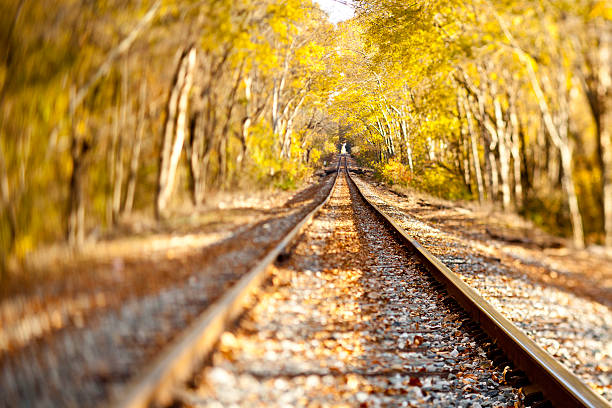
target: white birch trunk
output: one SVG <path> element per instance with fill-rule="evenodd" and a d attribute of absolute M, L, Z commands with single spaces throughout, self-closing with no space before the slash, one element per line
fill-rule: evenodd
<path fill-rule="evenodd" d="M 158 207 L 160 211 L 164 211 L 167 206 L 172 194 L 173 194 L 177 168 L 186 134 L 187 111 L 190 91 L 193 83 L 193 76 L 196 60 L 196 49 L 192 48 L 188 53 L 184 78 L 184 83 L 182 88 L 179 92 L 177 107 L 176 126 L 171 127 L 175 130 L 167 166 L 165 184 L 161 185 L 158 200 Z"/>

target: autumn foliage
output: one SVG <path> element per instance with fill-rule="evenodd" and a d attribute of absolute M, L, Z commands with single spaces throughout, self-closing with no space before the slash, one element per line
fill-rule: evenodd
<path fill-rule="evenodd" d="M 334 26 L 311 0 L 127 1 L 89 1 L 54 0 L 50 2 L 15 0 L 0 4 L 0 255 L 3 261 L 23 258 L 40 245 L 64 240 L 76 248 L 135 211 L 164 219 L 188 202 L 196 209 L 215 191 L 269 185 L 290 189 L 337 149 L 339 139 L 348 142 L 354 156 L 388 182 L 423 189 L 442 196 L 491 202 L 527 215 L 556 232 L 571 236 L 578 247 L 590 242 L 612 244 L 612 149 L 611 10 L 609 2 L 594 0 L 542 2 L 535 1 L 441 0 L 406 2 L 391 0 L 355 0 L 355 17 Z"/>
<path fill-rule="evenodd" d="M 133 211 L 163 217 L 172 216 L 174 209 L 187 201 L 199 207 L 215 191 L 272 184 L 288 188 L 307 175 L 334 146 L 323 131 L 325 120 L 322 109 L 328 90 L 326 77 L 333 68 L 327 55 L 333 36 L 325 16 L 312 2 L 252 0 L 203 2 L 162 0 L 148 1 L 71 1 L 31 2 L 20 0 L 0 4 L 0 255 L 1 259 L 21 259 L 40 245 L 65 240 L 75 247 L 109 229 Z"/>
<path fill-rule="evenodd" d="M 612 9 L 607 1 L 516 1 L 494 2 L 490 0 L 405 2 L 390 0 L 356 0 L 357 17 L 345 24 L 340 38 L 342 89 L 336 97 L 338 117 L 351 127 L 347 133 L 361 162 L 375 167 L 380 177 L 389 182 L 414 186 L 448 198 L 470 198 L 522 212 L 554 232 L 570 236 L 578 248 L 587 243 L 612 243 L 612 93 L 611 58 Z"/>

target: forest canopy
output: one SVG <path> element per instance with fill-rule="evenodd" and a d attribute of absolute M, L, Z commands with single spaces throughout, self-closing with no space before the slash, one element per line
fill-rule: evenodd
<path fill-rule="evenodd" d="M 334 25 L 316 3 L 306 0 L 118 1 L 14 0 L 0 3 L 0 258 L 20 260 L 41 245 L 64 241 L 77 248 L 98 228 L 109 228 L 134 211 L 164 219 L 185 201 L 197 208 L 214 192 L 254 185 L 290 188 L 313 171 L 344 141 L 350 143 L 354 156 L 386 182 L 422 189 L 447 198 L 489 202 L 520 212 L 554 232 L 572 237 L 576 246 L 593 243 L 612 245 L 612 6 L 608 0 L 538 1 L 437 0 L 417 2 L 390 0 L 355 0 L 355 17 Z"/>
<path fill-rule="evenodd" d="M 342 118 L 351 125 L 352 136 L 361 149 L 358 156 L 379 170 L 379 174 L 388 182 L 415 186 L 449 198 L 461 198 L 498 203 L 505 209 L 517 210 L 555 233 L 572 236 L 575 246 L 582 247 L 587 242 L 612 244 L 612 84 L 611 75 L 612 5 L 606 1 L 433 1 L 406 3 L 393 0 L 357 1 L 357 17 L 345 26 L 355 33 L 346 43 L 353 56 L 348 58 L 352 63 L 341 102 L 352 113 Z"/>

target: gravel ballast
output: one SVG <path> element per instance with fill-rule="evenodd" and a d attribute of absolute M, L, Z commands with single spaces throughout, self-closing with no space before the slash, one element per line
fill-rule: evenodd
<path fill-rule="evenodd" d="M 553 278 L 563 274 L 563 268 L 553 269 L 544 262 L 523 256 L 521 251 L 513 251 L 499 242 L 470 239 L 467 234 L 460 234 L 456 231 L 445 230 L 437 225 L 411 214 L 410 208 L 418 209 L 409 198 L 405 199 L 353 176 L 365 195 L 399 223 L 402 227 L 427 249 L 440 259 L 495 307 L 524 331 L 541 346 L 579 376 L 586 383 L 608 400 L 612 402 L 612 311 L 608 305 L 594 300 L 591 296 L 576 294 L 561 285 L 556 285 L 554 278 L 549 284 L 534 278 L 530 269 L 536 262 L 539 274 L 543 268 Z"/>
<path fill-rule="evenodd" d="M 273 269 L 270 284 L 255 294 L 252 306 L 241 320 L 236 330 L 225 332 L 211 360 L 212 365 L 203 369 L 190 384 L 195 386 L 180 392 L 180 398 L 185 405 L 199 407 L 246 406 L 379 406 L 498 407 L 513 406 L 517 398 L 513 388 L 500 384 L 502 372 L 492 367 L 483 350 L 462 327 L 462 315 L 447 306 L 442 295 L 435 291 L 414 257 L 408 256 L 361 202 L 351 201 L 346 181 L 342 177 L 331 200 L 306 231 L 292 253 L 291 258 Z"/>

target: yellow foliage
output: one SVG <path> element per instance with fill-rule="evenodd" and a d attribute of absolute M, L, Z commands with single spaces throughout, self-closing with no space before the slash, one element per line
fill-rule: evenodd
<path fill-rule="evenodd" d="M 327 154 L 336 152 L 337 150 L 336 145 L 331 140 L 327 139 L 326 138 L 323 150 L 323 153 Z"/>
<path fill-rule="evenodd" d="M 602 17 L 608 20 L 612 20 L 612 5 L 609 0 L 601 0 L 596 2 L 592 7 L 590 14 L 589 12 L 589 17 L 592 18 Z"/>
<path fill-rule="evenodd" d="M 310 152 L 310 162 L 316 164 L 318 164 L 320 160 L 321 156 L 321 151 L 315 148 L 312 148 Z"/>
<path fill-rule="evenodd" d="M 17 238 L 15 243 L 14 252 L 18 259 L 23 259 L 26 255 L 26 254 L 34 249 L 35 241 L 33 235 L 27 234 L 29 235 L 24 235 Z"/>
<path fill-rule="evenodd" d="M 409 184 L 412 180 L 412 175 L 408 166 L 403 164 L 396 159 L 392 159 L 386 163 L 377 165 L 380 175 L 384 181 L 390 184 L 405 186 Z"/>
<path fill-rule="evenodd" d="M 421 190 L 426 191 L 436 196 L 447 199 L 461 199 L 470 198 L 464 186 L 457 176 L 449 173 L 444 169 L 437 166 L 426 166 L 418 173 L 418 177 L 414 178 L 411 183 L 412 186 Z"/>

